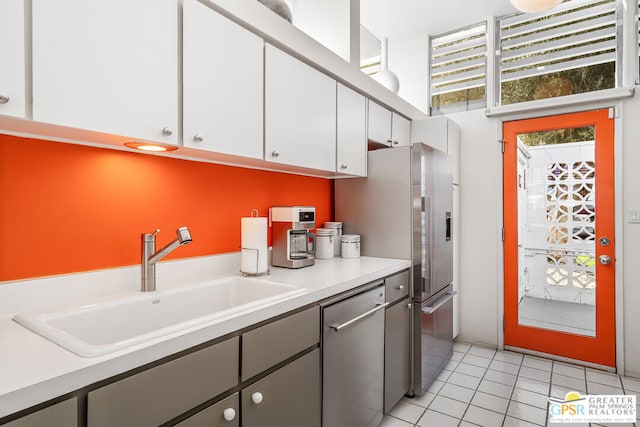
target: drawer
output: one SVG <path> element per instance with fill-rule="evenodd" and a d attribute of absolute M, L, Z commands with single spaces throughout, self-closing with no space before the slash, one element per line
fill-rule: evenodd
<path fill-rule="evenodd" d="M 113 426 L 157 426 L 166 422 L 196 406 L 237 385 L 238 381 L 238 364 L 239 338 L 236 337 L 214 345 L 131 376 L 88 393 L 88 427 Z"/>
<path fill-rule="evenodd" d="M 409 269 L 389 277 L 385 279 L 385 285 L 386 301 L 393 302 L 397 300 L 405 297 L 409 295 L 410 278 L 409 273 Z"/>
<path fill-rule="evenodd" d="M 242 381 L 246 380 L 307 348 L 319 343 L 320 326 L 319 321 L 320 316 L 319 307 L 317 306 L 289 316 L 248 332 L 242 335 Z"/>
<path fill-rule="evenodd" d="M 3 426 L 8 427 L 37 427 L 41 426 L 54 427 L 74 427 L 78 425 L 78 421 L 77 398 L 73 398 L 48 407 L 8 423 Z"/>
<path fill-rule="evenodd" d="M 192 416 L 184 421 L 175 425 L 178 427 L 240 427 L 239 393 L 236 393 Z M 234 418 L 230 420 L 226 420 L 224 416 L 224 411 L 231 408 L 235 414 Z"/>

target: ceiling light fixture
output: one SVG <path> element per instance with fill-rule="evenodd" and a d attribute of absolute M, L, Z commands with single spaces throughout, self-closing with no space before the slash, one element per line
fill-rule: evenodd
<path fill-rule="evenodd" d="M 511 4 L 518 10 L 526 13 L 530 13 L 543 12 L 548 10 L 560 4 L 564 0 L 510 0 Z"/>
<path fill-rule="evenodd" d="M 178 146 L 141 142 L 126 142 L 124 145 L 130 148 L 144 151 L 155 152 L 164 152 L 177 150 Z"/>

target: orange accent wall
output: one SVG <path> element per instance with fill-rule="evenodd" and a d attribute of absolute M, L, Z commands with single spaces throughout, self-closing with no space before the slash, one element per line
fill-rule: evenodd
<path fill-rule="evenodd" d="M 268 207 L 276 205 L 310 205 L 316 207 L 317 225 L 333 219 L 333 184 L 331 180 L 174 159 L 151 155 L 0 135 L 0 281 L 5 281 L 132 265 L 140 263 L 141 233 L 161 229 L 157 239 L 159 248 L 175 238 L 175 228 L 185 225 L 190 228 L 194 243 L 178 249 L 166 258 L 182 258 L 239 251 L 240 242 L 240 217 L 249 216 L 251 208 L 259 209 L 260 216 L 268 216 Z"/>

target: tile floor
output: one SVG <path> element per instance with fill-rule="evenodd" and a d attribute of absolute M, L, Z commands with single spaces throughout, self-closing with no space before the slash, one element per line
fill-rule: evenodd
<path fill-rule="evenodd" d="M 404 397 L 384 419 L 379 427 L 429 427 L 472 426 L 477 425 L 489 427 L 552 426 L 560 425 L 573 426 L 583 426 L 579 424 L 556 424 L 548 422 L 547 397 L 563 398 L 571 390 L 586 394 L 637 394 L 636 403 L 640 403 L 640 380 L 624 377 L 593 369 L 507 351 L 500 351 L 456 342 L 452 359 L 424 396 L 413 398 Z M 640 420 L 633 424 L 609 424 L 614 427 L 633 426 L 640 427 Z M 635 413 L 640 417 L 640 406 Z M 592 423 L 590 427 L 601 426 Z"/>

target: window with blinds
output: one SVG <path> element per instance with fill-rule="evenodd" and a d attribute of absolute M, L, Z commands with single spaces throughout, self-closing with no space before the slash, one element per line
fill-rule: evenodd
<path fill-rule="evenodd" d="M 549 11 L 536 14 L 520 14 L 497 19 L 500 33 L 500 100 L 502 105 L 588 92 L 617 87 L 618 37 L 617 15 L 618 7 L 616 0 L 568 0 Z"/>
<path fill-rule="evenodd" d="M 431 114 L 442 114 L 485 107 L 486 103 L 485 89 L 486 85 L 486 52 L 487 48 L 486 31 L 488 25 L 484 22 L 477 25 L 438 36 L 429 38 L 430 70 L 430 100 Z"/>

